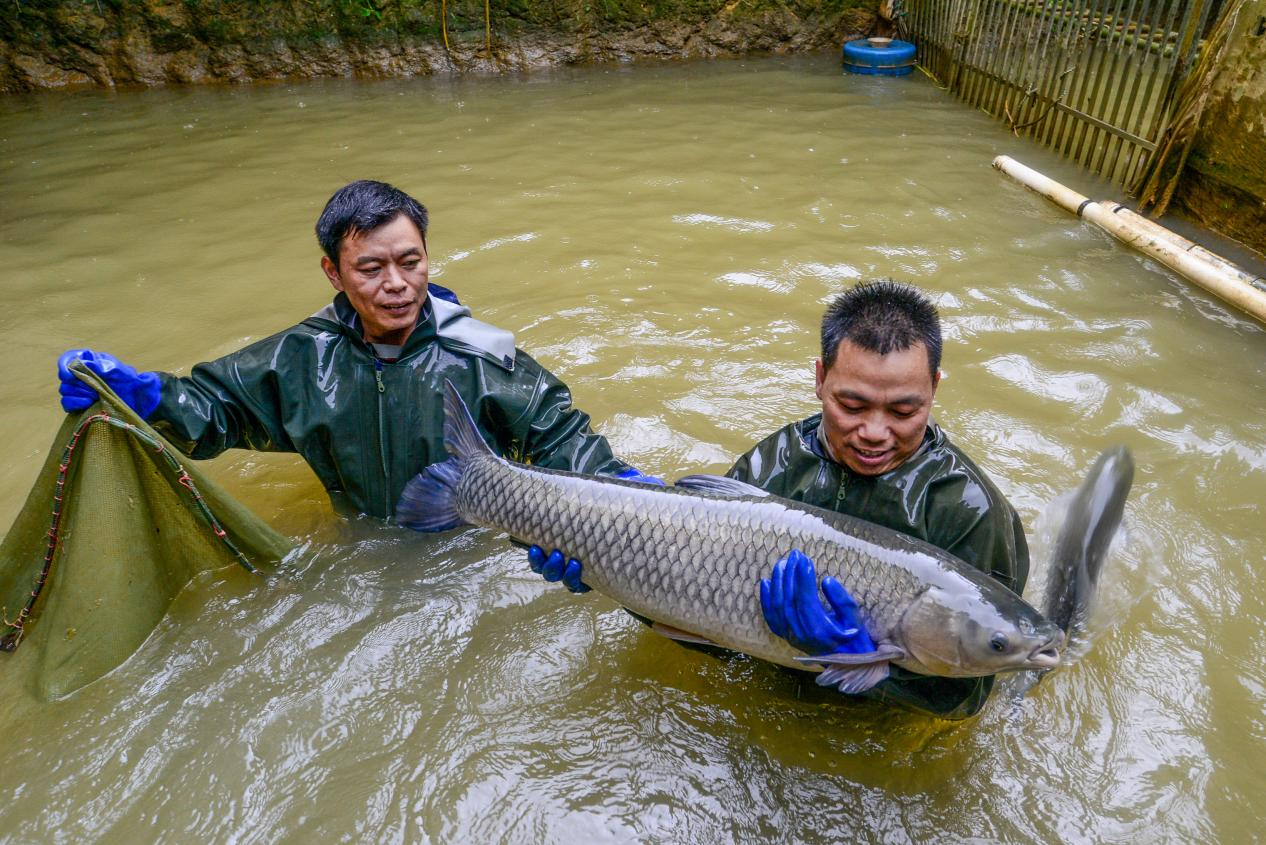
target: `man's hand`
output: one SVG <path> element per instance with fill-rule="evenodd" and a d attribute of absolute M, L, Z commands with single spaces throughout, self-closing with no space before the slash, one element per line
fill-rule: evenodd
<path fill-rule="evenodd" d="M 548 556 L 540 546 L 534 545 L 528 549 L 528 560 L 532 571 L 543 576 L 547 582 L 561 582 L 573 593 L 589 592 L 591 588 L 582 581 L 583 564 L 575 558 L 567 559 L 563 553 L 555 548 Z M 657 477 L 646 475 L 635 468 L 629 467 L 614 476 L 621 479 L 661 486 L 665 486 L 665 482 Z"/>
<path fill-rule="evenodd" d="M 68 413 L 75 413 L 86 409 L 98 400 L 98 393 L 77 378 L 69 369 L 69 365 L 76 360 L 81 362 L 91 371 L 101 377 L 120 398 L 143 419 L 148 418 L 160 402 L 160 382 L 157 373 L 150 372 L 140 373 L 106 353 L 96 352 L 90 349 L 73 349 L 65 352 L 58 359 L 59 392 L 63 409 Z"/>
<path fill-rule="evenodd" d="M 540 546 L 532 545 L 528 551 L 528 560 L 532 571 L 543 576 L 545 580 L 551 583 L 561 581 L 571 593 L 584 593 L 590 591 L 590 587 L 582 582 L 582 564 L 576 559 L 567 560 L 560 550 L 555 549 L 547 556 Z"/>
<path fill-rule="evenodd" d="M 773 633 L 785 639 L 796 648 L 812 656 L 842 653 L 867 653 L 875 650 L 874 643 L 860 622 L 857 605 L 844 587 L 833 577 L 822 578 L 821 588 L 831 606 L 830 613 L 823 606 L 819 596 L 816 574 L 812 560 L 798 550 L 793 550 L 774 565 L 771 578 L 760 580 L 760 598 L 765 619 Z"/>
<path fill-rule="evenodd" d="M 658 477 L 646 475 L 636 468 L 630 467 L 613 476 L 621 479 L 661 486 L 666 486 L 664 481 Z"/>

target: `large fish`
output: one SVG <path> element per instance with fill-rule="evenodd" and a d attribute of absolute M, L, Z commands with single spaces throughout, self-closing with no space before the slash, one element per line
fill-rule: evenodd
<path fill-rule="evenodd" d="M 396 513 L 399 524 L 425 531 L 445 530 L 469 523 L 503 531 L 523 543 L 561 549 L 584 562 L 585 582 L 633 611 L 656 622 L 656 631 L 682 639 L 709 642 L 787 666 L 821 672 L 817 683 L 861 693 L 887 677 L 890 663 L 919 673 L 942 676 L 979 676 L 1014 670 L 1055 668 L 1064 633 L 1002 584 L 938 548 L 881 526 L 773 496 L 745 483 L 713 476 L 691 476 L 668 488 L 527 466 L 497 457 L 484 442 L 467 408 L 450 384 L 445 386 L 445 445 L 453 459 L 429 467 L 408 483 Z M 858 603 L 863 623 L 877 646 L 873 653 L 808 657 L 771 632 L 762 615 L 757 582 L 768 575 L 774 562 L 794 548 L 814 559 L 819 574 L 836 576 Z"/>

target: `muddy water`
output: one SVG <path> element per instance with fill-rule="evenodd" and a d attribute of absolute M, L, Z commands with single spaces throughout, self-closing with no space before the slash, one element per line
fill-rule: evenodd
<path fill-rule="evenodd" d="M 722 469 L 756 438 L 811 411 L 815 326 L 826 298 L 854 280 L 892 274 L 932 291 L 945 317 L 947 374 L 934 413 L 1012 499 L 1030 530 L 1039 580 L 1053 521 L 1047 509 L 1109 444 L 1128 444 L 1139 466 L 1127 526 L 1106 574 L 1091 648 L 1017 706 L 998 695 L 979 719 L 954 725 L 849 700 L 748 659 L 717 660 L 656 639 L 607 600 L 541 583 L 502 539 L 480 530 L 426 538 L 368 522 L 339 522 L 307 468 L 292 457 L 231 453 L 209 464 L 215 478 L 305 549 L 271 584 L 229 571 L 192 584 L 140 652 L 110 676 L 58 703 L 17 707 L 21 681 L 7 672 L 0 836 L 10 841 L 752 841 L 1244 841 L 1263 829 L 1266 739 L 1266 538 L 1266 331 L 990 170 L 992 156 L 1007 152 L 1093 195 L 1110 191 L 936 90 L 927 80 L 841 77 L 833 55 L 809 58 L 591 70 L 508 78 L 78 94 L 0 100 L 0 255 L 4 276 L 0 525 L 13 520 L 59 422 L 52 364 L 63 348 L 91 344 L 144 368 L 180 371 L 292 324 L 328 301 L 311 228 L 327 195 L 353 177 L 388 178 L 430 205 L 434 276 L 565 379 L 622 456 L 660 476 Z"/>

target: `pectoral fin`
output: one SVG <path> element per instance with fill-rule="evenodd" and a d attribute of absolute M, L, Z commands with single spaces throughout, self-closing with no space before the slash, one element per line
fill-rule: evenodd
<path fill-rule="evenodd" d="M 767 491 L 744 482 L 721 476 L 702 474 L 683 476 L 674 483 L 675 487 L 729 497 L 766 497 L 770 495 Z"/>
<path fill-rule="evenodd" d="M 651 630 L 660 635 L 673 640 L 690 643 L 713 646 L 718 645 L 707 638 L 664 624 L 660 622 L 653 622 L 651 625 Z"/>
<path fill-rule="evenodd" d="M 816 683 L 822 686 L 836 686 L 842 693 L 857 694 L 872 688 L 889 676 L 889 662 L 906 656 L 904 650 L 892 644 L 880 644 L 874 652 L 858 653 L 841 653 L 815 656 L 795 657 L 801 663 L 825 665 L 826 669 L 817 676 Z"/>
<path fill-rule="evenodd" d="M 858 694 L 870 689 L 888 677 L 889 673 L 889 663 L 883 662 L 860 667 L 847 668 L 835 667 L 824 671 L 817 676 L 816 684 L 826 687 L 835 686 L 841 693 Z"/>

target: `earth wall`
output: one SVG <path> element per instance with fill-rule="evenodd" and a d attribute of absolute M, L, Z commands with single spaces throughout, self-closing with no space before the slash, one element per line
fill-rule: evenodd
<path fill-rule="evenodd" d="M 723 56 L 759 52 L 791 52 L 837 46 L 849 37 L 865 34 L 875 22 L 876 0 L 488 0 L 6 0 L 0 7 L 0 93 L 71 87 L 155 86 L 171 83 L 215 83 L 325 77 L 407 77 L 441 73 L 514 71 L 561 64 Z"/>

